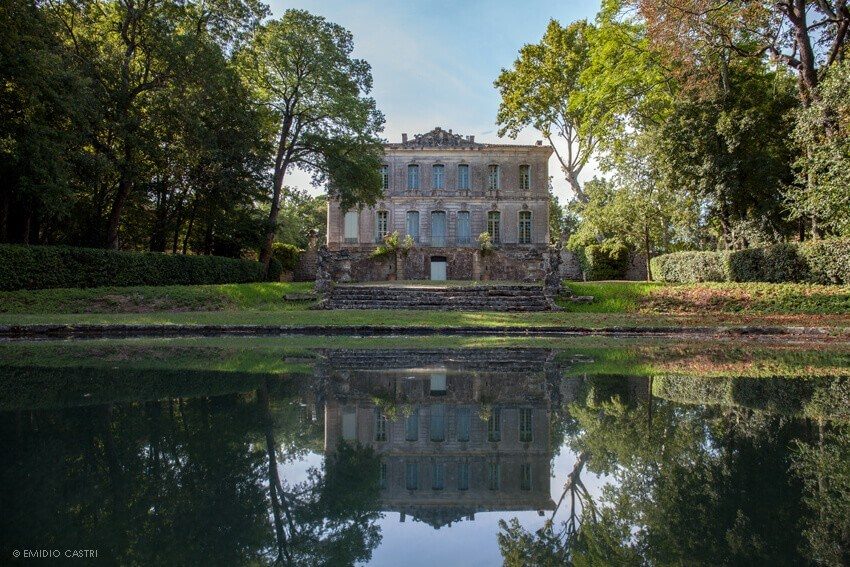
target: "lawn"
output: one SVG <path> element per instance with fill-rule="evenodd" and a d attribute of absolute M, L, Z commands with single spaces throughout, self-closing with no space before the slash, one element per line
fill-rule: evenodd
<path fill-rule="evenodd" d="M 569 282 L 568 286 L 578 295 L 593 295 L 592 303 L 572 303 L 563 298 L 559 302 L 566 310 L 559 312 L 523 313 L 359 310 L 353 311 L 311 311 L 312 301 L 286 301 L 286 294 L 310 292 L 310 283 L 271 283 L 181 286 L 77 289 L 0 292 L 0 324 L 204 324 L 219 325 L 242 324 L 303 326 L 311 325 L 352 326 L 368 325 L 434 327 L 523 327 L 562 326 L 592 328 L 619 327 L 779 325 L 850 327 L 850 286 L 825 286 L 798 284 L 671 284 L 635 282 Z"/>
<path fill-rule="evenodd" d="M 632 313 L 676 315 L 691 314 L 792 315 L 850 315 L 850 286 L 785 283 L 711 283 L 669 284 L 653 282 L 568 282 L 567 286 L 577 295 L 589 295 L 594 297 L 594 301 L 588 304 L 559 301 L 560 305 L 570 312 L 583 313 Z"/>

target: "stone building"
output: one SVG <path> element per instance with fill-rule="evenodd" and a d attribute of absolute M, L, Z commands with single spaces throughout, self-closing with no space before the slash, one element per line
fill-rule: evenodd
<path fill-rule="evenodd" d="M 544 260 L 549 241 L 548 161 L 553 149 L 544 145 L 486 144 L 475 142 L 474 136 L 462 136 L 438 127 L 430 132 L 410 138 L 403 133 L 401 143 L 386 143 L 382 173 L 384 196 L 375 206 L 359 210 L 342 210 L 333 199 L 328 205 L 326 270 L 335 281 L 362 281 L 388 279 L 477 279 L 486 278 L 521 281 L 542 280 L 545 268 Z M 394 258 L 380 260 L 372 257 L 372 252 L 388 233 L 396 232 L 403 238 L 409 234 L 415 243 L 411 250 Z M 494 247 L 493 253 L 481 254 L 478 236 L 488 232 Z"/>

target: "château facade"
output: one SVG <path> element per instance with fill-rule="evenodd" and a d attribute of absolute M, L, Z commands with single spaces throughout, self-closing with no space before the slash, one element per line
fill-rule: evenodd
<path fill-rule="evenodd" d="M 438 127 L 430 132 L 410 138 L 404 133 L 400 143 L 385 144 L 385 160 L 381 171 L 384 195 L 373 208 L 343 210 L 335 200 L 329 201 L 327 221 L 327 246 L 333 257 L 332 277 L 338 281 L 387 279 L 394 270 L 400 279 L 473 279 L 542 280 L 544 255 L 549 243 L 548 161 L 553 149 L 542 145 L 486 144 L 475 142 L 474 136 L 462 136 Z M 413 248 L 400 256 L 398 262 L 376 261 L 371 254 L 387 234 L 397 232 L 403 240 L 408 234 L 414 242 Z M 488 233 L 494 250 L 482 258 L 479 240 L 481 233 Z"/>

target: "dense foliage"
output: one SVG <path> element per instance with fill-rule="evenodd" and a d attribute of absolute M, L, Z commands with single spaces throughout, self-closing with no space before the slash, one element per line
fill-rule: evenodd
<path fill-rule="evenodd" d="M 826 240 L 809 241 L 799 244 L 788 243 L 728 252 L 682 252 L 663 255 L 651 259 L 656 280 L 671 282 L 718 282 L 723 281 L 746 282 L 808 282 L 824 284 L 850 284 L 850 238 L 837 238 Z"/>
<path fill-rule="evenodd" d="M 624 244 L 647 257 L 684 250 L 739 250 L 827 236 L 848 236 L 850 150 L 847 119 L 848 66 L 845 60 L 850 33 L 850 9 L 842 2 L 807 3 L 800 0 L 772 3 L 681 0 L 605 0 L 594 22 L 550 23 L 540 42 L 522 47 L 512 67 L 502 71 L 495 83 L 502 97 L 497 120 L 503 133 L 516 136 L 522 128 L 533 127 L 545 136 L 555 151 L 575 199 L 565 207 L 579 220 L 568 244 L 575 251 L 610 241 Z M 583 182 L 578 177 L 595 160 L 602 176 Z M 782 274 L 767 274 L 758 277 L 781 280 Z"/>
<path fill-rule="evenodd" d="M 0 10 L 0 243 L 60 244 L 118 249 L 255 258 L 274 236 L 303 248 L 307 230 L 321 230 L 322 218 L 303 209 L 318 204 L 303 194 L 284 189 L 285 174 L 296 168 L 311 170 L 318 184 L 328 183 L 348 203 L 370 198 L 379 183 L 376 162 L 380 147 L 375 136 L 383 119 L 366 93 L 372 87 L 369 64 L 350 57 L 354 39 L 345 29 L 303 11 L 287 10 L 279 20 L 268 19 L 269 8 L 257 0 L 125 2 L 8 0 Z M 298 212 L 278 217 L 280 209 Z M 284 226 L 297 216 L 297 226 Z M 288 97 L 293 87 L 300 98 Z"/>
<path fill-rule="evenodd" d="M 63 288 L 74 287 L 78 288 L 110 286 L 233 283 L 255 282 L 264 280 L 263 266 L 255 261 L 212 256 L 179 255 L 155 253 L 142 253 L 59 246 L 40 246 L 0 245 L 0 264 L 6 267 L 0 274 L 0 290 Z"/>

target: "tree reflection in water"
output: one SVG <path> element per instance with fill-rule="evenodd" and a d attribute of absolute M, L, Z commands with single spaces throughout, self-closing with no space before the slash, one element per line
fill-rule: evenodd
<path fill-rule="evenodd" d="M 497 542 L 506 565 L 778 564 L 849 564 L 850 540 L 850 379 L 784 378 L 761 379 L 571 375 L 553 351 L 529 348 L 522 352 L 492 351 L 331 352 L 308 374 L 281 377 L 268 374 L 229 375 L 214 384 L 209 374 L 172 371 L 166 376 L 138 371 L 143 389 L 136 391 L 127 375 L 99 370 L 23 371 L 32 387 L 0 391 L 0 444 L 5 450 L 0 466 L 0 531 L 3 548 L 96 549 L 110 562 L 122 564 L 238 565 L 242 564 L 345 565 L 368 562 L 381 541 L 381 510 L 394 510 L 441 528 L 471 520 L 478 511 L 502 516 Z M 547 483 L 550 462 L 560 451 L 573 460 L 553 498 Z M 539 530 L 529 528 L 506 511 L 552 510 Z M 403 464 L 421 465 L 421 488 L 406 490 Z M 414 406 L 421 413 L 416 442 L 408 442 L 405 417 Z M 286 467 L 321 455 L 321 462 L 295 479 Z M 363 418 L 347 441 L 342 423 L 348 409 Z M 520 414 L 535 424 L 534 434 L 523 441 Z M 492 489 L 487 486 L 489 470 L 505 477 Z M 523 486 L 519 472 L 534 470 L 531 484 Z M 501 467 L 485 467 L 496 458 Z M 73 384 L 72 400 L 64 393 Z"/>
<path fill-rule="evenodd" d="M 717 385 L 690 378 L 689 400 L 680 384 L 676 403 L 653 396 L 652 392 L 670 392 L 648 381 L 646 391 L 629 389 L 626 377 L 582 377 L 583 391 L 568 406 L 567 446 L 580 457 L 565 483 L 565 493 L 580 495 L 578 510 L 572 502 L 567 514 L 534 532 L 524 529 L 518 521 L 502 522 L 499 543 L 506 565 L 773 564 L 777 565 L 822 564 L 838 565 L 850 563 L 850 427 L 846 421 L 847 379 L 816 381 L 789 390 L 798 394 L 767 410 L 731 405 L 706 405 L 706 392 Z M 586 472 L 602 475 L 608 480 L 594 502 L 586 491 L 578 489 L 583 464 Z M 830 402 L 817 407 L 838 409 L 833 414 L 810 417 L 781 413 L 782 408 L 812 408 L 811 399 Z M 746 391 L 751 386 L 762 392 L 766 385 L 755 380 L 735 382 L 736 399 L 757 400 L 763 406 L 765 399 Z M 808 392 L 808 397 L 799 399 L 799 392 Z"/>

